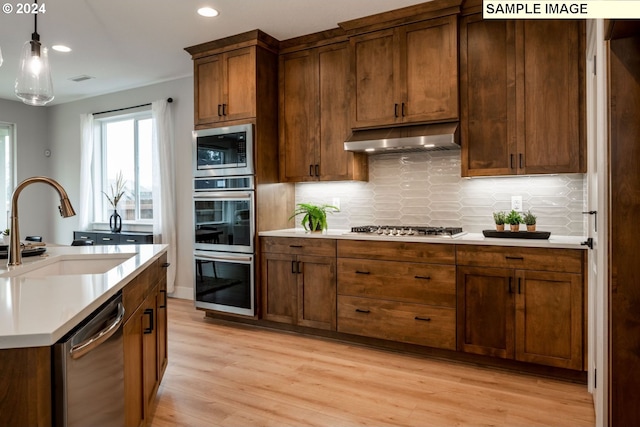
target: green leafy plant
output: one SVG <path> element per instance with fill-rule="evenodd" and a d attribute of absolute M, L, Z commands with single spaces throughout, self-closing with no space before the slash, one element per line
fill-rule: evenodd
<path fill-rule="evenodd" d="M 288 218 L 290 220 L 299 215 L 303 215 L 301 222 L 305 230 L 309 231 L 326 230 L 327 228 L 327 213 L 338 212 L 338 208 L 334 206 L 325 204 L 321 205 L 317 205 L 306 203 L 297 204 L 293 214 Z"/>
<path fill-rule="evenodd" d="M 537 218 L 534 214 L 533 215 L 529 209 L 524 215 L 523 214 L 522 221 L 527 225 L 535 225 L 537 220 Z"/>
<path fill-rule="evenodd" d="M 493 218 L 496 225 L 504 225 L 506 221 L 506 213 L 502 211 L 498 211 L 493 213 Z"/>
<path fill-rule="evenodd" d="M 5 229 L 3 232 L 2 230 L 2 235 L 7 236 L 11 235 L 10 234 L 10 229 L 9 228 Z"/>
<path fill-rule="evenodd" d="M 511 210 L 507 215 L 505 219 L 507 224 L 514 225 L 518 225 L 522 223 L 522 218 L 520 214 L 514 210 Z"/>
<path fill-rule="evenodd" d="M 119 202 L 125 192 L 124 190 L 126 183 L 123 177 L 122 171 L 119 171 L 116 177 L 116 182 L 110 186 L 111 196 L 106 193 L 107 192 L 101 191 L 105 196 L 113 208 L 116 209 Z"/>

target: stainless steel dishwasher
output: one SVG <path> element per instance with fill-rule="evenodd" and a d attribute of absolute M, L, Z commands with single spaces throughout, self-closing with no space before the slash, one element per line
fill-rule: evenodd
<path fill-rule="evenodd" d="M 124 426 L 124 386 L 123 333 L 124 309 L 120 292 L 99 308 L 85 321 L 55 344 L 53 349 L 54 401 L 55 423 L 56 427 L 69 426 Z"/>

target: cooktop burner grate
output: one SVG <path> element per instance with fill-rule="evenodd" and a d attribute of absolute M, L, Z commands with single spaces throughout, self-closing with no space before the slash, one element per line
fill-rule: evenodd
<path fill-rule="evenodd" d="M 422 226 L 409 226 L 387 225 L 367 225 L 365 226 L 358 226 L 350 228 L 352 233 L 354 233 L 388 235 L 401 235 L 436 236 L 454 236 L 463 233 L 463 229 L 460 227 L 444 227 Z"/>

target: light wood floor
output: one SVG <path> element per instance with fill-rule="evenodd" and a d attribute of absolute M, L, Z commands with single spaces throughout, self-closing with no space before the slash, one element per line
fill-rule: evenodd
<path fill-rule="evenodd" d="M 586 386 L 415 356 L 395 353 L 318 338 L 219 321 L 203 320 L 203 313 L 194 309 L 191 301 L 169 299 L 169 364 L 159 391 L 152 426 L 453 426 L 594 426 L 594 414 L 591 396 L 586 390 Z"/>

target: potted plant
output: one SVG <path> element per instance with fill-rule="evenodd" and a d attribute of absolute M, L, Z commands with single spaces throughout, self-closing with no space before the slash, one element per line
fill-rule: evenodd
<path fill-rule="evenodd" d="M 502 211 L 498 211 L 493 213 L 493 216 L 497 231 L 504 231 L 504 225 L 506 221 L 506 213 Z"/>
<path fill-rule="evenodd" d="M 524 224 L 526 224 L 527 230 L 528 232 L 532 232 L 536 231 L 536 223 L 537 217 L 528 210 L 523 216 L 522 220 L 523 220 Z"/>
<path fill-rule="evenodd" d="M 289 220 L 299 215 L 303 215 L 301 223 L 306 231 L 322 231 L 327 229 L 327 213 L 331 213 L 334 211 L 340 211 L 337 207 L 325 204 L 321 205 L 316 205 L 308 203 L 300 203 L 297 204 L 293 214 L 290 216 Z"/>
<path fill-rule="evenodd" d="M 111 196 L 106 193 L 107 192 L 101 191 L 105 196 L 113 208 L 113 213 L 110 217 L 110 228 L 112 232 L 120 232 L 122 227 L 122 220 L 120 216 L 117 211 L 117 206 L 120 200 L 125 193 L 124 189 L 126 184 L 126 182 L 123 178 L 122 170 L 121 172 L 120 170 L 116 176 L 115 186 L 112 184 L 110 187 L 111 192 Z"/>
<path fill-rule="evenodd" d="M 515 232 L 519 231 L 520 225 L 522 222 L 522 218 L 520 214 L 514 210 L 511 210 L 507 216 L 506 217 L 506 224 L 507 222 L 510 226 L 510 231 Z"/>
<path fill-rule="evenodd" d="M 3 244 L 8 245 L 10 244 L 10 230 L 11 229 L 7 228 L 2 233 Z"/>

